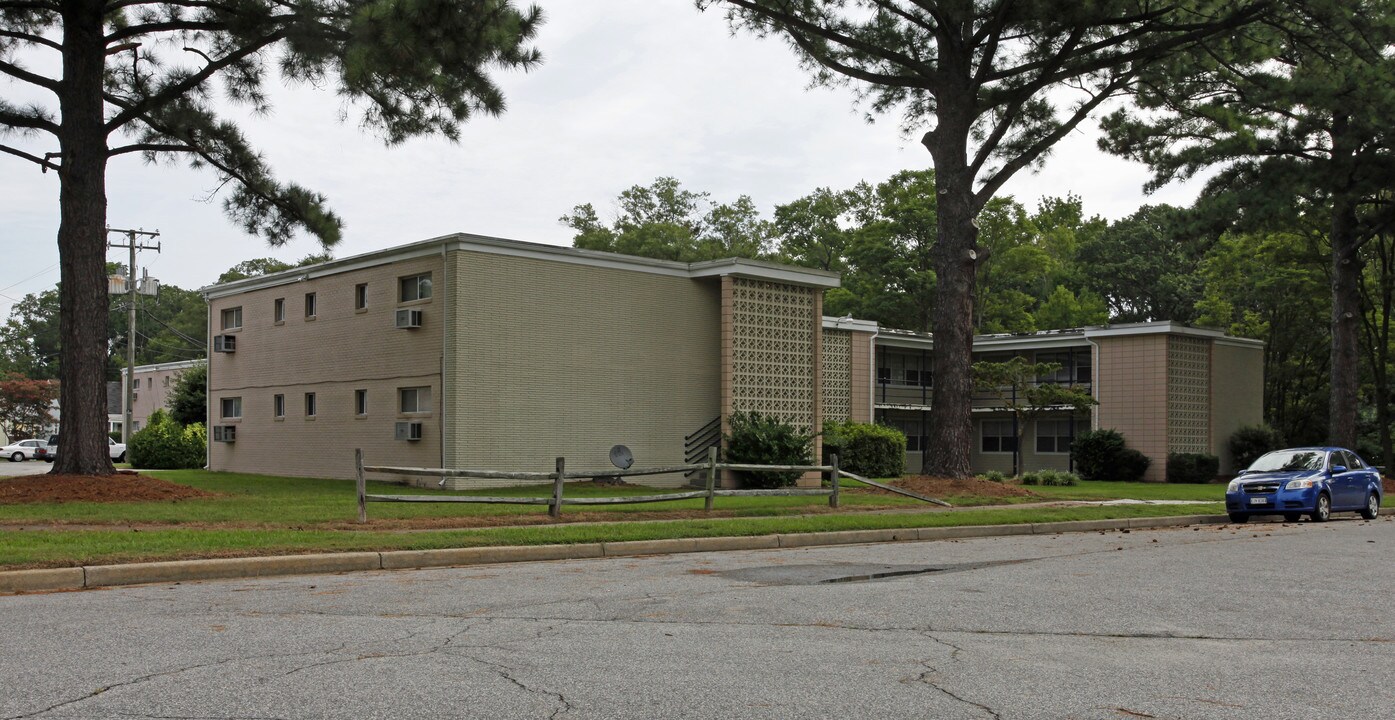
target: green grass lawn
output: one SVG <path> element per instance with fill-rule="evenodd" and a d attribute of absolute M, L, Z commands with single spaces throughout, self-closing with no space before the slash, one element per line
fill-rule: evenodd
<path fill-rule="evenodd" d="M 1189 499 L 1217 501 L 1215 505 L 1048 508 L 997 507 L 946 512 L 905 497 L 857 492 L 853 483 L 845 483 L 841 511 L 830 511 L 825 497 L 740 497 L 715 499 L 719 517 L 703 516 L 701 499 L 637 505 L 564 508 L 563 523 L 549 521 L 546 506 L 370 503 L 368 526 L 355 525 L 356 501 L 352 484 L 344 481 L 262 476 L 189 470 L 150 473 L 166 480 L 218 494 L 214 497 L 167 502 L 94 503 L 90 502 L 0 505 L 0 568 L 49 567 L 165 559 L 335 551 L 411 549 L 766 534 L 839 530 L 1035 522 L 1222 512 L 1223 486 L 1164 485 L 1145 483 L 1084 483 L 1075 487 L 1033 487 L 1039 498 L 944 498 L 960 506 L 1058 499 Z M 650 494 L 653 488 L 568 485 L 570 497 Z M 550 495 L 550 487 L 537 486 L 450 493 L 537 497 Z M 441 494 L 436 491 L 369 482 L 370 494 Z M 112 529 L 65 528 L 61 525 L 112 525 Z M 890 515 L 872 510 L 899 510 Z M 655 518 L 680 518 L 659 523 Z"/>

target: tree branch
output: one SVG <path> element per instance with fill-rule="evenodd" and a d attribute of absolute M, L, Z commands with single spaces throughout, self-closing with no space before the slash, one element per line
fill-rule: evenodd
<path fill-rule="evenodd" d="M 119 113 L 105 124 L 105 130 L 108 134 L 149 111 L 182 96 L 225 68 L 250 56 L 285 37 L 287 33 L 285 28 L 253 40 L 243 47 L 215 62 L 209 64 L 183 81 L 166 87 L 154 94 L 134 102 L 124 111 Z"/>
<path fill-rule="evenodd" d="M 17 39 L 22 41 L 44 46 L 56 50 L 62 51 L 61 44 L 44 37 L 16 31 L 4 29 L 0 29 L 0 37 L 7 37 Z"/>
<path fill-rule="evenodd" d="M 57 94 L 59 85 L 58 81 L 33 73 L 6 61 L 0 60 L 0 74 L 8 75 L 22 81 L 39 86 Z"/>
<path fill-rule="evenodd" d="M 156 33 L 182 31 L 214 31 L 225 27 L 225 23 L 215 22 L 204 22 L 184 20 L 126 26 L 104 37 L 104 41 L 108 44 L 119 42 L 131 38 Z"/>
<path fill-rule="evenodd" d="M 109 149 L 107 153 L 108 158 L 136 152 L 183 152 L 198 153 L 197 149 L 189 145 L 183 144 L 148 143 L 136 143 Z"/>
<path fill-rule="evenodd" d="M 0 144 L 0 152 L 4 152 L 40 165 L 45 171 L 49 170 L 60 171 L 60 166 L 48 160 L 17 149 L 6 145 Z"/>
<path fill-rule="evenodd" d="M 0 102 L 0 125 L 18 128 L 24 128 L 44 131 L 56 136 L 59 129 L 58 124 L 48 119 L 38 115 L 21 113 L 7 108 Z"/>

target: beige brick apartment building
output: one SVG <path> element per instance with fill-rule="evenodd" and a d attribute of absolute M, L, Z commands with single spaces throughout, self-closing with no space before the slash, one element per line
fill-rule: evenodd
<path fill-rule="evenodd" d="M 209 464 L 215 470 L 326 477 L 352 477 L 354 448 L 363 448 L 370 463 L 405 466 L 548 471 L 555 456 L 565 456 L 571 468 L 606 469 L 612 445 L 630 446 L 639 465 L 672 464 L 701 453 L 736 410 L 755 410 L 812 430 L 827 419 L 878 420 L 902 427 L 912 439 L 908 468 L 918 469 L 928 402 L 928 336 L 879 329 L 873 322 L 823 316 L 822 297 L 839 279 L 829 272 L 737 259 L 688 264 L 459 234 L 204 289 L 210 311 Z M 980 354 L 1023 353 L 1070 359 L 1057 381 L 1088 383 L 1101 403 L 1093 418 L 1054 417 L 1028 432 L 1024 468 L 1064 466 L 1061 440 L 1088 426 L 1116 427 L 1156 462 L 1150 472 L 1160 476 L 1167 451 L 1222 451 L 1230 428 L 1261 421 L 1260 343 L 1164 323 L 979 340 Z M 984 405 L 975 411 L 976 468 L 1002 466 L 1001 414 Z"/>

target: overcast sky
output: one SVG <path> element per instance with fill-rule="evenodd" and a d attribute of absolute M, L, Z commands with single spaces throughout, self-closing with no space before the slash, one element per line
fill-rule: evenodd
<path fill-rule="evenodd" d="M 502 117 L 477 119 L 464 126 L 459 144 L 423 138 L 389 150 L 354 124 L 338 122 L 342 106 L 332 91 L 301 86 L 273 93 L 273 114 L 248 120 L 242 127 L 283 178 L 325 193 L 345 222 L 344 239 L 332 252 L 343 257 L 454 232 L 468 232 L 568 246 L 571 233 L 557 219 L 577 204 L 591 202 L 608 219 L 619 191 L 667 175 L 724 203 L 749 194 L 768 218 L 773 208 L 823 186 L 842 190 L 862 180 L 876 183 L 902 169 L 930 167 L 929 153 L 900 134 L 895 116 L 868 125 L 847 89 L 810 88 L 791 51 L 778 41 L 731 35 L 718 12 L 699 13 L 688 0 L 539 0 L 548 19 L 536 40 L 545 62 L 532 73 L 495 73 L 509 101 Z M 142 253 L 137 262 L 166 284 L 197 289 L 243 259 L 270 256 L 290 261 L 320 249 L 309 237 L 276 249 L 241 233 L 223 217 L 220 198 L 208 199 L 215 176 L 174 165 L 145 166 L 135 155 L 114 159 L 108 174 L 109 226 L 159 229 L 163 251 Z M 57 281 L 58 182 L 25 161 L 0 154 L 0 319 L 18 297 L 52 287 Z M 1170 187 L 1148 198 L 1141 193 L 1146 170 L 1095 150 L 1093 126 L 1060 143 L 1040 174 L 1019 174 L 1004 190 L 1031 208 L 1041 196 L 1080 195 L 1088 212 L 1112 219 L 1128 215 L 1143 203 L 1191 203 L 1193 187 Z M 108 259 L 125 263 L 126 250 L 112 250 Z M 44 153 L 54 148 L 31 143 L 17 143 Z M 14 86 L 0 86 L 8 98 Z"/>

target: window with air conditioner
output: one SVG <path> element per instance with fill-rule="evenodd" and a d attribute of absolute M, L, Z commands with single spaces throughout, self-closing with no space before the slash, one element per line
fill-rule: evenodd
<path fill-rule="evenodd" d="M 399 388 L 399 411 L 404 414 L 423 413 L 431 412 L 432 408 L 431 397 L 431 389 L 428 385 L 424 387 L 415 387 Z"/>
<path fill-rule="evenodd" d="M 213 348 L 214 352 L 223 353 L 234 353 L 236 350 L 236 335 L 219 335 L 214 337 Z"/>
<path fill-rule="evenodd" d="M 432 281 L 431 272 L 399 278 L 399 302 L 408 302 L 432 298 Z"/>
<path fill-rule="evenodd" d="M 221 311 L 221 328 L 226 331 L 229 330 L 236 330 L 242 328 L 242 309 L 239 305 L 238 307 L 228 308 Z"/>
<path fill-rule="evenodd" d="M 233 443 L 236 439 L 236 426 L 232 425 L 217 425 L 213 427 L 213 442 Z"/>

